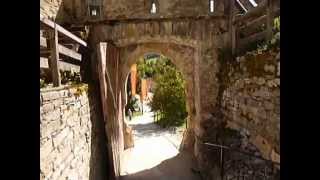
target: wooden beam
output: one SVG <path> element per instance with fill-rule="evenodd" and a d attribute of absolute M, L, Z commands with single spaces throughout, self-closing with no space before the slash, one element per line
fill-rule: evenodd
<path fill-rule="evenodd" d="M 58 62 L 59 56 L 58 39 L 58 33 L 56 25 L 54 27 L 54 31 L 51 32 L 51 39 L 50 44 L 51 50 L 50 67 L 52 75 L 53 82 L 53 86 L 56 87 L 60 86 L 61 84 L 61 79 L 59 70 L 59 66 Z"/>
<path fill-rule="evenodd" d="M 267 40 L 270 40 L 272 37 L 273 21 L 273 12 L 272 14 L 273 6 L 273 1 L 271 0 L 267 0 L 267 9 L 266 13 L 267 19 Z"/>
<path fill-rule="evenodd" d="M 241 39 L 239 39 L 239 43 L 238 47 L 244 47 L 251 43 L 261 40 L 265 39 L 267 34 L 267 30 L 260 32 L 252 35 L 248 37 Z"/>
<path fill-rule="evenodd" d="M 63 61 L 60 58 L 59 63 L 59 67 L 61 70 L 68 71 L 73 70 L 75 72 L 80 72 L 80 66 L 76 65 Z M 47 58 L 40 57 L 40 68 L 49 68 L 49 59 Z"/>
<path fill-rule="evenodd" d="M 235 24 L 233 24 L 233 23 L 235 16 L 235 2 L 233 0 L 229 0 L 230 5 L 229 3 L 230 8 L 229 11 L 230 11 L 229 18 L 229 24 L 230 30 L 229 28 L 230 38 L 231 52 L 233 56 L 236 52 L 236 47 L 237 49 L 236 44 L 237 41 L 236 36 L 237 38 L 236 34 L 236 30 L 237 32 Z"/>
<path fill-rule="evenodd" d="M 40 57 L 40 68 L 49 68 L 49 65 L 48 58 L 46 58 Z"/>
<path fill-rule="evenodd" d="M 238 16 L 234 21 L 235 24 L 237 24 L 253 17 L 255 17 L 259 16 L 264 15 L 266 10 L 267 4 L 268 3 L 264 1 L 262 4 L 255 8 L 249 11 L 244 15 L 242 16 Z"/>
<path fill-rule="evenodd" d="M 47 46 L 47 42 L 46 38 L 45 38 L 41 36 L 40 37 L 40 47 L 42 47 L 46 48 Z"/>
<path fill-rule="evenodd" d="M 44 24 L 52 28 L 56 27 L 58 31 L 59 32 L 70 38 L 76 42 L 86 47 L 87 47 L 87 43 L 67 30 L 61 26 L 46 18 L 41 15 L 40 16 L 40 21 Z"/>
<path fill-rule="evenodd" d="M 262 16 L 254 20 L 249 22 L 243 26 L 242 25 L 239 29 L 238 27 L 238 32 L 241 33 L 244 37 L 245 35 L 245 37 L 258 32 L 257 29 L 259 29 L 262 25 L 262 24 L 266 23 L 266 15 Z M 261 32 L 261 29 L 260 30 Z"/>
<path fill-rule="evenodd" d="M 74 59 L 82 61 L 81 60 L 82 56 L 80 55 L 82 54 L 80 54 L 75 51 L 65 47 L 65 46 L 59 44 L 58 46 L 59 52 L 60 53 L 66 56 L 70 57 Z"/>
<path fill-rule="evenodd" d="M 248 11 L 245 7 L 240 1 L 241 0 L 236 0 L 236 1 L 241 8 L 247 13 Z"/>

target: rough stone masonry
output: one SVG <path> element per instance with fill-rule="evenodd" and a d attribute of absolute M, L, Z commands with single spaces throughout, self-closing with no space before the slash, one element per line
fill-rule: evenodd
<path fill-rule="evenodd" d="M 71 87 L 56 89 L 41 90 L 40 99 L 40 179 L 46 179 L 50 180 L 59 179 L 105 179 L 105 172 L 106 152 L 104 152 L 105 143 L 103 125 L 99 124 L 99 119 L 102 120 L 99 116 L 99 101 L 96 101 L 93 96 L 89 97 L 87 91 L 81 92 L 80 89 L 86 89 L 87 85 L 82 85 L 78 87 Z"/>

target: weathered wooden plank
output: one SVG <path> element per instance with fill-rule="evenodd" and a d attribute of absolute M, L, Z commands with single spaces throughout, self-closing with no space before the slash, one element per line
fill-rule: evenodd
<path fill-rule="evenodd" d="M 49 68 L 49 65 L 48 58 L 46 58 L 40 57 L 40 68 Z"/>
<path fill-rule="evenodd" d="M 265 39 L 267 35 L 267 30 L 260 32 L 252 35 L 248 37 L 241 39 L 239 39 L 238 46 L 238 47 L 242 47 L 246 46 L 251 43 L 261 40 Z"/>
<path fill-rule="evenodd" d="M 246 12 L 248 12 L 248 11 L 244 5 L 238 0 L 236 0 L 236 1 L 241 8 Z"/>
<path fill-rule="evenodd" d="M 45 38 L 41 36 L 40 37 L 40 47 L 42 47 L 46 48 L 47 46 L 47 42 L 46 38 Z"/>
<path fill-rule="evenodd" d="M 272 0 L 267 0 L 267 12 L 266 10 L 267 21 L 266 25 L 267 34 L 266 36 L 269 41 L 272 37 L 273 21 L 273 12 L 272 14 L 273 8 L 273 4 Z"/>
<path fill-rule="evenodd" d="M 264 24 L 266 23 L 266 18 L 267 18 L 265 14 L 264 16 L 262 16 L 254 20 L 249 22 L 243 26 L 242 25 L 239 29 L 238 27 L 238 32 L 244 36 L 245 37 L 246 37 L 252 34 L 256 33 L 260 30 L 261 31 L 260 27 Z"/>
<path fill-rule="evenodd" d="M 61 33 L 70 38 L 76 42 L 86 47 L 87 47 L 87 43 L 67 30 L 65 29 L 61 26 L 48 19 L 44 17 L 40 14 L 40 21 L 44 24 L 52 28 L 54 28 L 56 25 L 57 30 Z"/>
<path fill-rule="evenodd" d="M 238 16 L 234 21 L 234 24 L 244 23 L 246 20 L 257 17 L 264 15 L 267 13 L 268 1 L 271 2 L 272 6 L 271 7 L 271 12 L 273 12 L 273 16 L 279 16 L 280 14 L 280 8 L 275 4 L 277 4 L 279 0 L 265 0 L 255 8 L 254 8 L 246 13 L 246 14 L 242 16 Z"/>
<path fill-rule="evenodd" d="M 41 49 L 40 47 L 40 57 L 49 57 L 51 54 L 51 50 L 47 49 Z"/>
<path fill-rule="evenodd" d="M 59 68 L 62 70 L 66 71 L 70 71 L 72 70 L 74 72 L 80 72 L 80 66 L 76 65 L 63 61 L 62 62 L 60 58 L 59 64 Z M 40 57 L 40 68 L 49 68 L 49 62 L 48 58 L 46 58 Z"/>
<path fill-rule="evenodd" d="M 65 47 L 65 46 L 59 44 L 58 46 L 59 52 L 60 53 L 67 56 L 77 60 L 80 60 L 80 62 L 82 57 L 81 54 L 78 53 L 73 50 L 70 49 Z"/>
<path fill-rule="evenodd" d="M 255 8 L 249 11 L 244 15 L 242 16 L 238 16 L 234 21 L 235 24 L 237 24 L 253 17 L 257 17 L 265 14 L 267 6 L 267 2 L 265 0 L 262 4 Z"/>
<path fill-rule="evenodd" d="M 52 38 L 50 42 L 51 52 L 50 64 L 51 74 L 52 72 L 53 86 L 56 87 L 57 87 L 61 85 L 61 79 L 59 70 L 59 66 L 58 62 L 59 56 L 58 39 L 58 33 L 56 25 L 54 27 L 54 31 L 51 32 L 51 38 Z"/>
<path fill-rule="evenodd" d="M 233 55 L 236 53 L 237 38 L 236 34 L 237 30 L 236 29 L 236 25 L 234 24 L 233 23 L 235 16 L 234 17 L 235 13 L 235 2 L 232 0 L 230 0 L 229 4 L 230 6 L 229 23 L 230 30 L 229 28 L 230 37 L 231 51 Z"/>

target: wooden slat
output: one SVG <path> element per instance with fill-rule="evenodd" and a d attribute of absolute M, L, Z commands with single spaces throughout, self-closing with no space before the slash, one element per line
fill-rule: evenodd
<path fill-rule="evenodd" d="M 248 11 L 244 5 L 238 0 L 236 0 L 236 1 L 241 8 L 246 12 L 248 12 Z"/>
<path fill-rule="evenodd" d="M 47 41 L 46 38 L 45 38 L 41 36 L 40 37 L 40 47 L 45 47 L 46 49 L 47 45 Z"/>
<path fill-rule="evenodd" d="M 236 27 L 232 22 L 234 21 L 235 15 L 234 17 L 235 9 L 235 2 L 233 0 L 229 0 L 230 6 L 229 23 L 230 31 L 229 29 L 230 37 L 230 41 L 231 49 L 233 56 L 236 52 L 236 40 L 237 42 L 236 35 Z"/>
<path fill-rule="evenodd" d="M 40 57 L 40 68 L 49 68 L 49 65 L 48 58 L 46 58 Z"/>
<path fill-rule="evenodd" d="M 267 18 L 267 24 L 266 22 L 267 26 L 267 38 L 269 41 L 272 37 L 273 20 L 273 4 L 272 0 L 267 0 L 267 5 L 268 3 L 267 8 L 266 14 Z"/>
<path fill-rule="evenodd" d="M 262 4 L 246 13 L 245 15 L 237 17 L 234 22 L 236 24 L 237 24 L 253 17 L 255 17 L 263 15 L 265 13 L 267 5 L 267 3 L 265 0 Z"/>
<path fill-rule="evenodd" d="M 53 82 L 53 86 L 56 87 L 60 86 L 61 84 L 61 79 L 59 69 L 59 65 L 58 61 L 59 57 L 58 38 L 58 32 L 56 26 L 55 26 L 53 31 L 51 33 L 52 40 L 50 42 L 51 52 L 50 67 L 52 75 Z"/>
<path fill-rule="evenodd" d="M 60 58 L 59 63 L 59 67 L 60 69 L 65 71 L 69 71 L 73 70 L 75 72 L 80 72 L 80 66 L 76 65 L 63 61 L 62 62 Z M 48 58 L 46 58 L 40 57 L 40 68 L 49 68 L 49 63 Z"/>
<path fill-rule="evenodd" d="M 239 39 L 239 42 L 238 47 L 242 47 L 246 46 L 251 43 L 261 40 L 264 40 L 262 39 L 266 38 L 267 34 L 267 30 L 263 31 L 259 33 L 254 34 L 248 37 L 241 39 Z"/>
<path fill-rule="evenodd" d="M 76 42 L 86 47 L 87 47 L 87 43 L 67 30 L 65 29 L 61 26 L 46 18 L 44 17 L 40 14 L 40 21 L 46 25 L 52 28 L 54 28 L 56 24 L 56 27 L 59 32 L 70 38 Z"/>
<path fill-rule="evenodd" d="M 77 60 L 80 60 L 80 62 L 82 57 L 81 54 L 78 53 L 73 50 L 70 49 L 65 47 L 65 46 L 59 44 L 58 46 L 59 52 L 60 53 L 67 56 Z"/>
<path fill-rule="evenodd" d="M 242 34 L 244 37 L 245 35 L 245 37 L 257 32 L 257 30 L 262 24 L 266 23 L 266 15 L 265 15 L 263 16 L 262 16 L 254 20 L 249 22 L 245 25 L 239 28 L 238 27 L 238 32 Z"/>
<path fill-rule="evenodd" d="M 279 0 L 265 0 L 255 8 L 254 8 L 246 13 L 246 14 L 242 16 L 238 16 L 235 20 L 234 22 L 235 24 L 239 24 L 240 22 L 244 22 L 248 19 L 261 16 L 266 14 L 268 3 L 268 1 L 270 1 L 275 5 L 272 8 L 272 9 L 274 16 L 279 16 L 280 14 L 280 8 L 275 4 L 277 4 Z"/>

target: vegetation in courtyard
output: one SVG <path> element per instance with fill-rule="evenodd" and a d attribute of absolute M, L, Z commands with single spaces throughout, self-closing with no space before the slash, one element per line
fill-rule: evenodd
<path fill-rule="evenodd" d="M 61 80 L 61 84 L 66 85 L 74 85 L 81 84 L 80 72 L 65 71 L 61 70 L 60 69 Z M 40 73 L 40 88 L 44 88 L 49 86 L 52 82 L 52 78 L 51 77 L 50 72 L 45 72 Z"/>
<path fill-rule="evenodd" d="M 153 78 L 156 85 L 153 93 L 154 93 L 152 100 L 150 104 L 152 111 L 156 112 L 161 114 L 156 122 L 163 127 L 174 126 L 179 126 L 183 125 L 187 116 L 185 88 L 185 83 L 183 79 L 182 75 L 171 62 L 168 58 L 161 56 L 155 58 L 144 60 L 139 61 L 138 66 L 138 73 L 140 78 Z"/>

